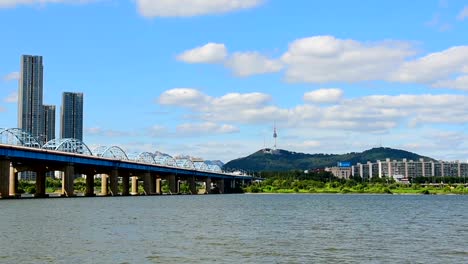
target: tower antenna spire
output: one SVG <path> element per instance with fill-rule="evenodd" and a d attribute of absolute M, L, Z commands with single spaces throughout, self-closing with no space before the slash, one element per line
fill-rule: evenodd
<path fill-rule="evenodd" d="M 276 150 L 277 146 L 277 135 L 278 137 L 276 127 L 276 121 L 274 121 L 274 128 L 273 135 L 274 141 L 274 145 L 273 149 Z"/>

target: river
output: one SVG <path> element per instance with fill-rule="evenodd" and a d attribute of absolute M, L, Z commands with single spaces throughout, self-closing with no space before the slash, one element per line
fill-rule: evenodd
<path fill-rule="evenodd" d="M 246 194 L 240 195 L 163 196 L 75 198 L 4 200 L 0 201 L 0 263 L 468 263 L 468 196 L 376 195 L 355 195 Z"/>

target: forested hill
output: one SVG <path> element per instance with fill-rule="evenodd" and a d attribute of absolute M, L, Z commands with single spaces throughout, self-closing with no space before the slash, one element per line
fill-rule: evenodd
<path fill-rule="evenodd" d="M 264 149 L 256 152 L 246 157 L 233 160 L 225 164 L 223 168 L 226 170 L 239 169 L 251 171 L 278 171 L 301 170 L 308 170 L 336 166 L 337 162 L 349 162 L 353 165 L 359 163 L 367 163 L 367 161 L 385 160 L 387 158 L 394 160 L 399 160 L 406 159 L 416 161 L 423 157 L 426 161 L 432 159 L 407 151 L 396 149 L 379 147 L 361 152 L 355 152 L 344 154 L 309 154 L 292 152 L 285 150 L 276 150 Z"/>

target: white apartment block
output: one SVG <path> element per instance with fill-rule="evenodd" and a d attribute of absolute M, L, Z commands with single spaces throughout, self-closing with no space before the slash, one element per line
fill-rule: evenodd
<path fill-rule="evenodd" d="M 452 162 L 438 161 L 426 161 L 423 159 L 416 161 L 404 159 L 400 161 L 394 160 L 393 161 L 387 158 L 384 162 L 379 160 L 374 163 L 370 162 L 370 161 L 365 164 L 358 163 L 352 166 L 351 172 L 353 176 L 359 176 L 363 178 L 379 177 L 380 178 L 384 177 L 395 178 L 403 176 L 404 178 L 425 177 L 468 177 L 468 163 L 457 161 Z"/>

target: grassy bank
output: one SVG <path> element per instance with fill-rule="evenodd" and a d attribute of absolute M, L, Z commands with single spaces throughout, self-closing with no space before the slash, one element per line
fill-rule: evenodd
<path fill-rule="evenodd" d="M 422 180 L 418 178 L 418 183 L 407 184 L 397 183 L 392 179 L 384 178 L 373 178 L 366 181 L 360 178 L 346 179 L 348 180 L 334 178 L 328 174 L 322 173 L 308 174 L 309 175 L 300 174 L 277 174 L 262 181 L 246 187 L 244 192 L 255 193 L 338 193 L 345 194 L 349 193 L 364 194 L 468 194 L 468 188 L 463 186 L 462 182 L 455 181 L 464 179 L 440 178 L 437 186 L 425 185 L 432 182 L 421 182 Z M 449 180 L 450 183 L 443 184 L 444 179 L 446 183 Z"/>

